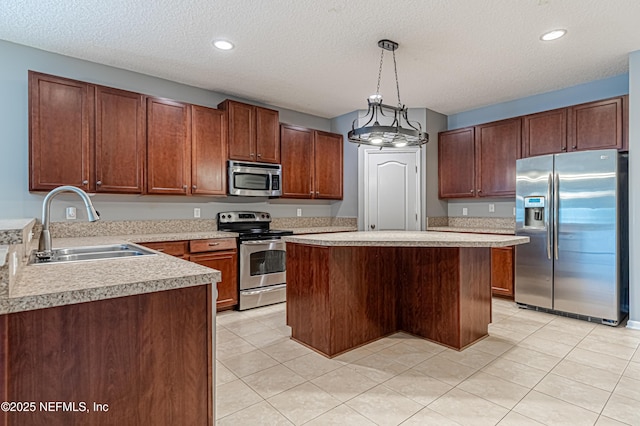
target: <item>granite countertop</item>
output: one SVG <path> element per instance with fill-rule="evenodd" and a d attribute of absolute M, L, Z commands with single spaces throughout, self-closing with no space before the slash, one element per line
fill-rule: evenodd
<path fill-rule="evenodd" d="M 325 246 L 379 246 L 402 247 L 503 247 L 528 243 L 529 237 L 521 237 L 487 234 L 416 231 L 380 231 L 376 232 L 366 231 L 352 232 L 308 235 L 292 236 L 283 237 L 286 242 Z"/>
<path fill-rule="evenodd" d="M 496 234 L 511 235 L 515 235 L 515 230 L 512 228 L 497 228 L 475 227 L 465 227 L 443 226 L 436 226 L 434 227 L 429 227 L 426 231 L 445 232 L 474 233 L 485 234 Z"/>
<path fill-rule="evenodd" d="M 0 314 L 45 308 L 179 288 L 221 281 L 221 275 L 219 271 L 164 254 L 160 253 L 154 255 L 83 262 L 31 265 L 23 266 L 17 280 L 9 289 L 9 298 L 0 299 Z M 127 243 L 170 241 L 216 238 L 234 238 L 238 235 L 234 233 L 213 231 L 205 232 L 175 233 L 96 237 L 54 238 L 52 244 L 54 248 L 59 247 L 88 246 Z M 30 245 L 35 248 L 35 241 Z"/>

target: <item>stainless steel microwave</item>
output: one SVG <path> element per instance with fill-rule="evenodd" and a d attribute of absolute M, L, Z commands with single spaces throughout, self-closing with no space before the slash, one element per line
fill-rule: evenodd
<path fill-rule="evenodd" d="M 256 163 L 250 162 L 240 162 L 228 160 L 228 195 L 249 196 L 276 197 L 282 195 L 281 182 L 282 170 L 279 164 Z"/>

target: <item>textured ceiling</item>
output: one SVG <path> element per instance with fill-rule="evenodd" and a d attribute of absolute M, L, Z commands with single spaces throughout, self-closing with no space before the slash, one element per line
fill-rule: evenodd
<path fill-rule="evenodd" d="M 410 107 L 427 107 L 446 115 L 621 74 L 628 71 L 628 53 L 640 49 L 640 1 L 636 0 L 201 0 L 2 0 L 0 8 L 0 39 L 134 71 L 261 102 L 329 118 L 366 107 L 366 98 L 375 91 L 379 62 L 378 39 L 389 38 L 401 44 L 396 52 L 402 102 Z M 381 92 L 387 105 L 397 103 L 391 55 L 385 55 Z M 563 38 L 546 44 L 538 40 L 543 31 L 565 27 L 569 33 Z M 233 51 L 221 52 L 211 46 L 213 38 L 225 38 L 237 45 Z"/>

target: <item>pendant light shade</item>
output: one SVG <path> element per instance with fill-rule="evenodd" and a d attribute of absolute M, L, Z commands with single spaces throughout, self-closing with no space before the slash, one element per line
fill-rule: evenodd
<path fill-rule="evenodd" d="M 367 101 L 368 107 L 366 115 L 353 121 L 352 129 L 348 134 L 349 141 L 354 143 L 381 147 L 393 147 L 420 146 L 428 142 L 428 134 L 422 131 L 420 123 L 409 120 L 407 115 L 408 109 L 401 103 L 395 56 L 395 51 L 398 47 L 398 43 L 388 40 L 379 40 L 378 45 L 381 49 L 381 55 L 377 89 L 375 94 L 370 96 Z M 382 97 L 379 92 L 384 53 L 385 49 L 393 53 L 395 75 L 398 101 L 397 106 L 383 104 Z M 366 120 L 364 126 L 356 127 L 360 120 Z"/>

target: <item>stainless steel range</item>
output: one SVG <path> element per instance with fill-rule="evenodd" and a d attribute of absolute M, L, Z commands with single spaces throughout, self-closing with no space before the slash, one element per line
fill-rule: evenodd
<path fill-rule="evenodd" d="M 238 269 L 239 285 L 239 311 L 286 301 L 286 257 L 285 244 L 280 237 L 284 235 L 292 235 L 293 231 L 275 230 L 270 230 L 271 217 L 269 213 L 261 212 L 234 211 L 217 213 L 218 229 L 222 231 L 235 232 L 239 234 L 239 265 Z"/>

